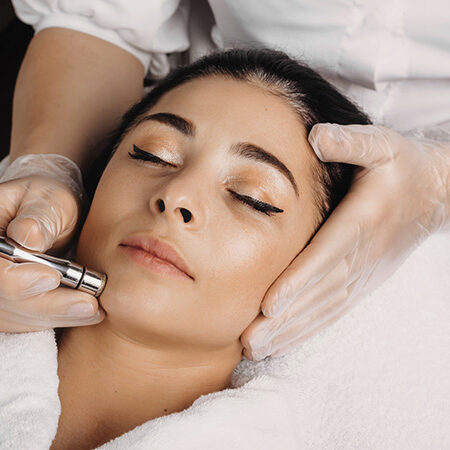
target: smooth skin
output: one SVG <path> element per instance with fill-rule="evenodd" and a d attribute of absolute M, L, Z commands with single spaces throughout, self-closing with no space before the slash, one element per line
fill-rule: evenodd
<path fill-rule="evenodd" d="M 343 312 L 341 299 L 349 298 L 348 307 L 382 282 L 427 235 L 448 227 L 450 222 L 450 143 L 431 142 L 425 145 L 419 140 L 409 140 L 390 130 L 374 127 L 354 129 L 321 124 L 314 126 L 310 136 L 313 147 L 324 161 L 350 162 L 362 166 L 365 176 L 352 186 L 352 195 L 347 195 L 308 246 L 271 287 L 262 305 L 262 310 L 267 317 L 257 318 L 242 336 L 248 359 L 260 359 L 269 354 L 281 354 L 337 320 Z M 58 153 L 72 158 L 83 167 L 96 146 L 86 147 L 86 143 L 98 142 L 120 114 L 139 97 L 142 84 L 143 68 L 135 57 L 107 42 L 76 31 L 55 28 L 41 31 L 34 37 L 24 60 L 16 87 L 13 114 L 12 158 L 25 153 Z M 7 263 L 0 266 L 0 331 L 30 331 L 59 326 L 74 326 L 89 322 L 85 318 L 63 315 L 71 301 L 60 288 L 53 291 L 58 275 L 50 270 L 31 266 L 19 267 Z M 25 192 L 30 200 L 42 201 L 40 189 L 23 189 L 28 179 L 12 187 L 12 200 L 5 205 L 2 194 L 12 186 L 0 185 L 0 228 L 23 245 L 44 251 L 60 243 L 61 236 L 70 240 L 74 226 L 79 220 L 74 201 L 55 204 L 51 202 L 32 219 L 22 219 L 21 203 Z M 54 222 L 52 214 L 57 214 L 60 224 L 51 235 L 41 223 L 47 219 Z M 71 298 L 97 307 L 96 299 L 76 292 Z M 281 302 L 288 310 L 277 318 L 271 318 L 273 308 Z M 70 196 L 72 192 L 48 179 L 48 184 Z M 49 278 L 49 285 L 31 289 L 30 285 Z M 303 315 L 314 307 L 321 307 L 321 311 L 309 317 Z M 394 223 L 385 220 L 394 209 L 397 213 Z M 388 180 L 393 190 L 378 190 Z M 435 219 L 424 228 L 422 217 Z M 416 189 L 421 185 L 433 186 L 432 190 Z M 67 111 L 79 120 L 66 120 Z M 26 297 L 28 302 L 16 302 L 17 296 Z M 67 43 L 71 46 L 70 54 L 65 51 Z M 374 242 L 380 242 L 379 247 L 369 246 Z M 394 246 L 398 250 L 395 255 L 390 251 Z M 17 292 L 17 286 L 23 286 L 23 292 Z M 380 269 L 375 276 L 374 266 Z M 329 293 L 337 295 L 333 301 Z M 26 317 L 22 313 L 27 304 Z M 344 147 L 339 136 L 347 143 Z M 411 203 L 411 192 L 415 193 Z"/>
<path fill-rule="evenodd" d="M 153 418 L 185 409 L 200 395 L 229 387 L 232 373 L 242 356 L 241 334 L 260 313 L 261 302 L 267 290 L 311 238 L 319 218 L 319 211 L 313 199 L 313 167 L 318 163 L 297 113 L 281 98 L 246 82 L 217 77 L 192 80 L 168 92 L 147 112 L 176 114 L 192 123 L 196 134 L 188 136 L 168 124 L 152 120 L 144 122 L 126 135 L 102 175 L 78 242 L 77 261 L 108 274 L 108 282 L 99 300 L 107 316 L 99 325 L 64 329 L 58 355 L 62 411 L 59 430 L 52 448 L 93 448 Z M 149 271 L 134 261 L 120 244 L 128 235 L 149 235 L 168 242 L 182 255 L 193 278 L 171 276 Z M 232 151 L 236 143 L 251 143 L 271 153 L 289 168 L 298 188 L 298 196 L 287 177 L 270 164 L 239 156 Z M 282 211 L 268 215 L 237 199 L 229 190 L 278 207 Z M 176 166 L 132 159 L 134 145 Z M 191 221 L 184 222 L 181 207 L 190 210 Z M 158 207 L 161 199 L 165 206 L 163 211 Z"/>
<path fill-rule="evenodd" d="M 83 170 L 87 168 L 106 133 L 112 130 L 123 113 L 142 96 L 144 70 L 142 64 L 133 55 L 110 43 L 87 34 L 63 28 L 48 28 L 36 34 L 30 43 L 18 75 L 14 95 L 10 155 L 11 163 L 21 155 L 57 153 L 70 158 Z M 16 264 L 0 258 L 0 330 L 5 332 L 36 331 L 48 328 L 96 323 L 104 317 L 100 314 L 94 315 L 98 309 L 97 299 L 89 294 L 58 288 L 60 277 L 55 270 L 35 264 Z M 54 254 L 68 247 L 79 224 L 80 201 L 63 181 L 53 178 L 32 176 L 0 184 L 0 231 L 28 248 L 44 252 L 51 248 Z M 91 306 L 91 317 L 85 317 L 71 313 L 69 308 L 78 303 Z"/>
<path fill-rule="evenodd" d="M 345 162 L 358 165 L 350 190 L 308 245 L 269 289 L 262 305 L 263 316 L 259 317 L 250 325 L 241 338 L 247 348 L 244 354 L 250 359 L 260 360 L 269 355 L 282 355 L 337 321 L 360 300 L 392 275 L 413 250 L 432 234 L 450 231 L 450 143 L 430 140 L 407 139 L 387 128 L 378 126 L 319 124 L 314 126 L 307 138 L 321 160 L 327 162 Z"/>

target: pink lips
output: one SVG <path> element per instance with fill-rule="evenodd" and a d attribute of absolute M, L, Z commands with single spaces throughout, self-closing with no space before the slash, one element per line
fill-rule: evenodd
<path fill-rule="evenodd" d="M 167 243 L 147 235 L 139 235 L 135 236 L 131 236 L 123 240 L 120 245 L 124 247 L 137 262 L 151 269 L 164 273 L 170 273 L 175 275 L 180 272 L 189 278 L 194 279 L 190 272 L 189 268 L 184 260 L 176 250 L 172 246 Z"/>

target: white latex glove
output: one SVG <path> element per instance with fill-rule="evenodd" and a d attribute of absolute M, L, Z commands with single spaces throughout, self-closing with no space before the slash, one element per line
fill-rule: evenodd
<path fill-rule="evenodd" d="M 246 359 L 259 360 L 269 355 L 281 355 L 335 322 L 361 299 L 393 274 L 410 253 L 433 232 L 450 229 L 450 143 L 423 139 L 409 139 L 387 128 L 369 125 L 356 125 L 316 124 L 307 138 L 321 161 L 350 163 L 358 166 L 349 191 L 319 230 L 309 244 L 269 288 L 261 305 L 262 312 L 241 335 Z"/>
<path fill-rule="evenodd" d="M 55 154 L 36 154 L 19 157 L 4 170 L 0 170 L 0 234 L 8 236 L 24 247 L 45 253 L 48 249 L 60 249 L 68 244 L 75 233 L 84 192 L 80 170 L 74 162 L 64 156 Z M 86 325 L 100 322 L 104 317 L 104 312 L 98 308 L 98 302 L 94 296 L 67 287 L 59 287 L 61 276 L 56 270 L 36 263 L 15 263 L 0 257 L 0 332 L 17 332 L 36 331 L 50 328 Z M 0 168 L 4 168 L 8 160 L 3 160 Z"/>

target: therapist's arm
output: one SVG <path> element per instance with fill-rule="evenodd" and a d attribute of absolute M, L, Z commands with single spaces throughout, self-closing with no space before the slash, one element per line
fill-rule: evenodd
<path fill-rule="evenodd" d="M 12 203 L 17 210 L 16 220 L 12 220 L 7 232 L 8 236 L 24 246 L 42 252 L 52 247 L 63 248 L 70 242 L 79 216 L 77 200 L 82 198 L 83 188 L 79 173 L 85 171 L 98 153 L 105 135 L 114 128 L 123 113 L 142 96 L 144 71 L 143 65 L 134 55 L 111 43 L 87 34 L 65 28 L 47 28 L 37 33 L 31 40 L 19 72 L 14 92 L 10 154 L 10 164 L 21 156 L 39 154 L 56 154 L 70 159 L 47 158 L 19 161 L 7 170 L 7 174 L 0 181 L 31 175 L 51 175 L 50 183 L 59 194 L 60 201 L 51 208 L 46 202 L 45 191 L 35 186 L 27 190 L 27 199 L 22 194 L 21 185 L 17 184 L 16 194 Z M 0 198 L 0 211 L 8 207 Z M 19 219 L 32 217 L 32 222 Z M 0 227 L 6 227 L 7 223 L 0 223 Z"/>
<path fill-rule="evenodd" d="M 144 68 L 137 58 L 120 47 L 90 35 L 64 28 L 49 28 L 41 31 L 33 37 L 21 66 L 14 93 L 10 158 L 10 165 L 0 178 L 0 235 L 4 234 L 26 247 L 43 252 L 65 249 L 71 242 L 80 223 L 80 211 L 83 204 L 83 189 L 80 170 L 85 171 L 99 150 L 102 139 L 113 129 L 123 113 L 142 96 Z M 36 264 L 16 264 L 0 258 L 0 331 L 7 332 L 36 331 L 49 328 L 96 324 L 104 318 L 104 312 L 100 309 L 96 298 L 86 293 L 59 287 L 60 277 L 56 270 Z"/>
<path fill-rule="evenodd" d="M 84 171 L 90 164 L 101 140 L 114 126 L 122 114 L 142 96 L 144 70 L 140 61 L 130 53 L 111 43 L 87 34 L 64 28 L 47 28 L 36 34 L 30 43 L 18 75 L 14 95 L 10 155 L 11 162 L 21 155 L 41 153 L 57 153 L 68 157 Z"/>

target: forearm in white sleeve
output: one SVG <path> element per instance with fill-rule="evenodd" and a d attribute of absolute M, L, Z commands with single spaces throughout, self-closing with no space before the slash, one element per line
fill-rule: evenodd
<path fill-rule="evenodd" d="M 68 28 L 89 34 L 114 44 L 130 52 L 140 60 L 144 67 L 145 73 L 149 72 L 154 76 L 158 78 L 165 76 L 171 68 L 166 54 L 185 50 L 189 47 L 188 28 L 189 3 L 183 0 L 153 0 L 137 2 L 126 0 L 11 0 L 18 18 L 25 23 L 32 25 L 36 33 L 46 28 L 53 27 Z"/>

